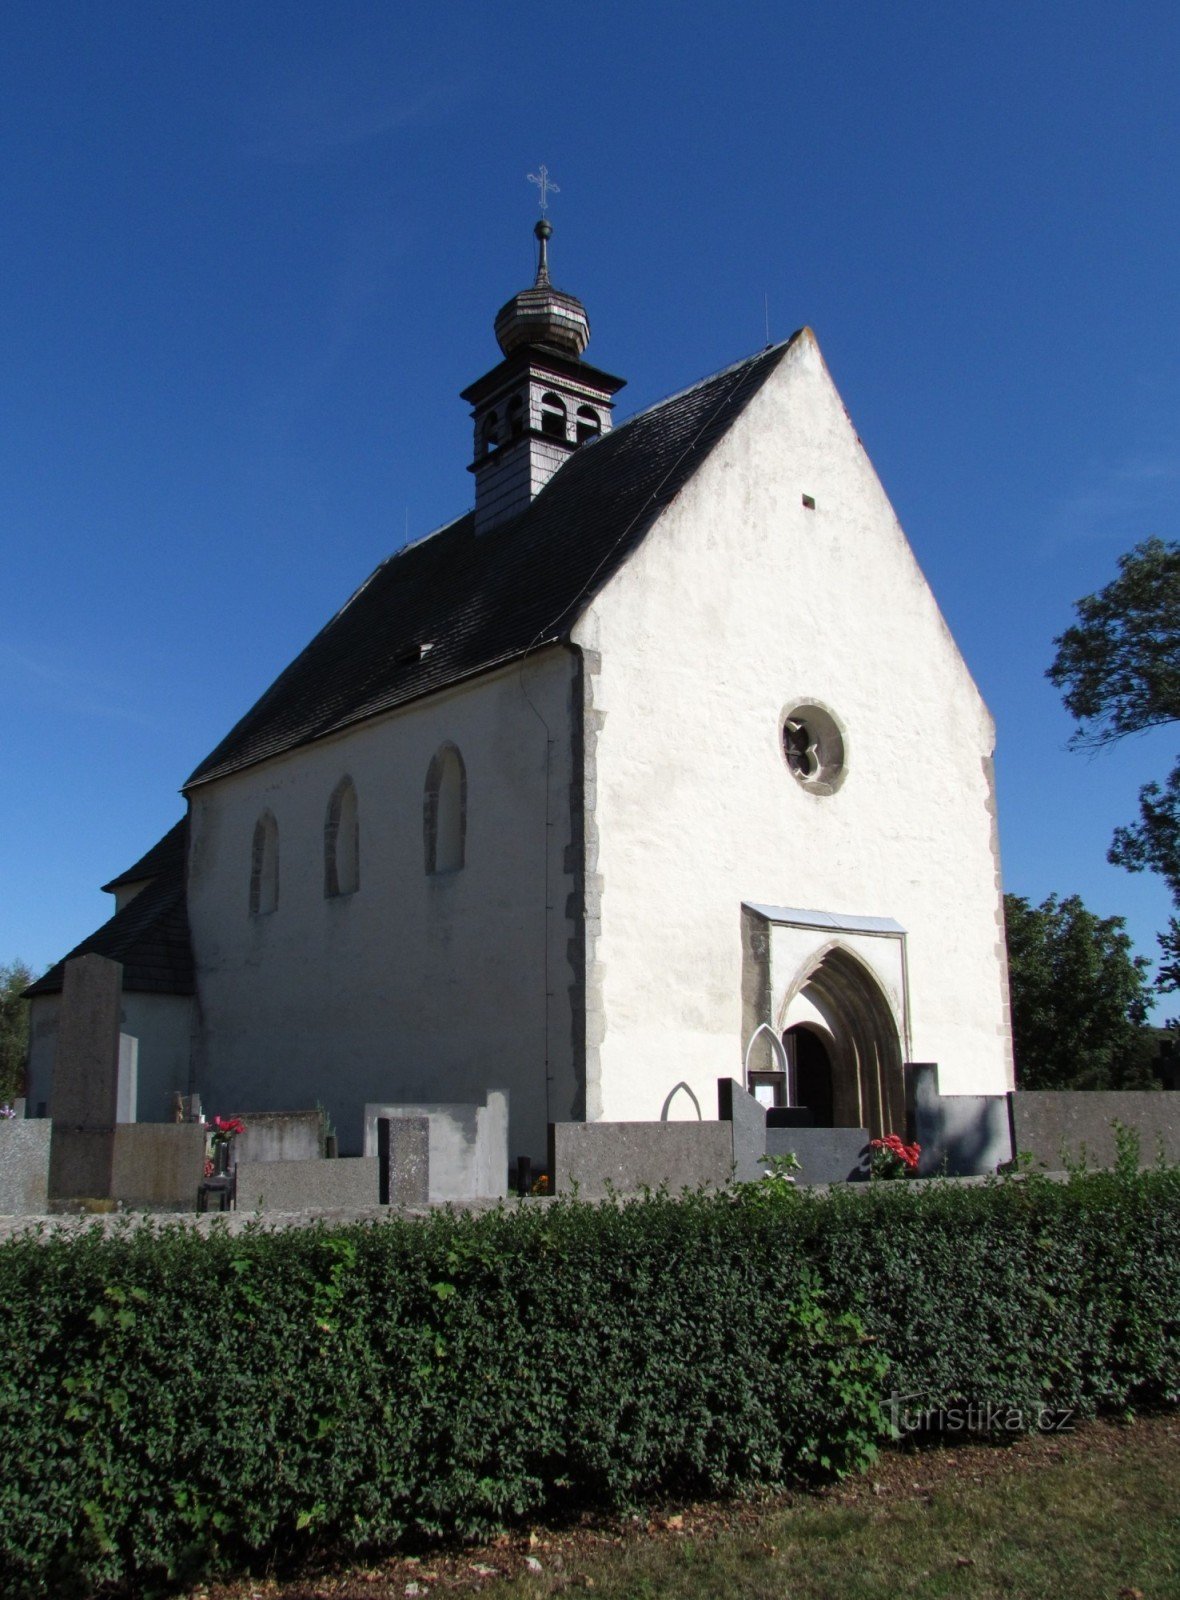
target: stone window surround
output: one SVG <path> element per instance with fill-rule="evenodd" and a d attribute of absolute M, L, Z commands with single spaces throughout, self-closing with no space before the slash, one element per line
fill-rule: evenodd
<path fill-rule="evenodd" d="M 423 814 L 425 870 L 428 877 L 446 878 L 462 870 L 465 864 L 467 820 L 467 777 L 465 764 L 458 746 L 451 741 L 444 741 L 432 756 L 428 769 L 424 789 Z M 437 865 L 438 850 L 438 818 L 440 789 L 447 755 L 453 755 L 457 763 L 459 778 L 459 860 L 456 866 L 441 868 Z"/>
<path fill-rule="evenodd" d="M 324 842 L 325 898 L 345 898 L 356 892 L 360 886 L 359 837 L 359 812 L 356 789 L 351 777 L 346 774 L 338 783 L 329 800 L 324 827 Z M 350 796 L 353 814 L 352 862 L 342 861 L 338 852 L 342 814 Z M 348 886 L 342 888 L 342 879 Z"/>
<path fill-rule="evenodd" d="M 255 916 L 269 915 L 277 909 L 279 892 L 279 832 L 276 819 L 268 807 L 261 813 L 256 822 L 252 842 L 249 900 L 250 913 Z"/>
<path fill-rule="evenodd" d="M 843 726 L 832 709 L 823 702 L 814 698 L 800 698 L 785 705 L 778 719 L 778 748 L 792 776 L 805 792 L 818 796 L 834 795 L 844 782 L 848 771 L 848 738 Z M 795 721 L 803 725 L 813 737 L 812 747 L 818 761 L 818 769 L 812 776 L 802 772 L 793 764 L 787 745 L 787 724 Z"/>
<path fill-rule="evenodd" d="M 428 769 L 424 793 L 424 845 L 426 874 L 433 877 L 446 877 L 461 870 L 465 864 L 467 816 L 467 781 L 466 768 L 460 749 L 451 741 L 444 741 L 432 758 Z M 278 823 L 268 807 L 258 816 L 253 833 L 249 898 L 250 915 L 265 917 L 278 908 L 279 840 Z M 450 753 L 455 757 L 459 776 L 460 860 L 455 867 L 440 868 L 437 864 L 439 794 L 446 758 Z M 355 882 L 352 889 L 340 889 L 339 863 L 336 854 L 343 801 L 350 791 L 356 805 L 356 788 L 350 776 L 346 774 L 336 786 L 329 800 L 324 827 L 325 899 L 347 898 L 359 888 L 359 817 Z M 273 852 L 273 899 L 268 905 L 263 894 L 268 841 Z"/>

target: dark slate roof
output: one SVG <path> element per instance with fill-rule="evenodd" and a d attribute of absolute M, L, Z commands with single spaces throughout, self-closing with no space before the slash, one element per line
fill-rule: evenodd
<path fill-rule="evenodd" d="M 657 405 L 573 454 L 533 503 L 514 520 L 476 538 L 471 513 L 387 559 L 281 675 L 189 778 L 187 786 L 215 779 L 402 705 L 566 636 L 588 603 L 622 565 L 783 358 L 789 340 L 738 364 Z"/>
<path fill-rule="evenodd" d="M 186 901 L 184 862 L 182 855 L 114 916 L 23 992 L 29 998 L 61 991 L 66 961 L 85 954 L 96 953 L 123 963 L 123 989 L 129 992 L 186 995 L 194 993 L 194 971 Z M 172 837 L 171 832 L 156 850 Z"/>
<path fill-rule="evenodd" d="M 182 819 L 152 847 L 128 869 L 102 886 L 105 892 L 113 892 L 116 888 L 158 876 L 162 872 L 175 871 L 178 863 L 182 869 L 187 854 L 188 832 L 188 821 L 187 816 Z"/>

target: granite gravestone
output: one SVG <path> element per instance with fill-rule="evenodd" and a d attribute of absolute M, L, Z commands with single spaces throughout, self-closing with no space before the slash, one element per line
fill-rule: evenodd
<path fill-rule="evenodd" d="M 118 1111 L 122 964 L 96 954 L 86 954 L 65 963 L 50 1106 L 53 1129 L 48 1190 L 51 1199 L 107 1197 L 111 1192 L 115 1131 Z"/>

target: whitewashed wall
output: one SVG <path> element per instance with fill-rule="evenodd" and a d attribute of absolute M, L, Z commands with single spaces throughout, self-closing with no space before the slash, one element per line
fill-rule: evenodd
<path fill-rule="evenodd" d="M 30 1003 L 30 1026 L 26 1097 L 29 1115 L 38 1115 L 43 1105 L 47 1115 L 51 1096 L 60 1004 L 60 994 L 37 996 Z"/>
<path fill-rule="evenodd" d="M 189 1093 L 190 1062 L 193 1040 L 193 1000 L 189 997 L 125 992 L 122 999 L 121 1031 L 138 1040 L 136 1120 L 142 1122 L 172 1121 L 173 1095 Z"/>
<path fill-rule="evenodd" d="M 543 1163 L 546 1150 L 545 1041 L 548 1026 L 551 1117 L 568 1119 L 576 1100 L 571 1029 L 567 849 L 570 844 L 570 729 L 576 657 L 563 648 L 510 668 L 192 791 L 189 906 L 202 1012 L 196 1083 L 207 1111 L 325 1107 L 339 1132 L 341 1154 L 360 1153 L 366 1101 L 483 1101 L 489 1088 L 509 1093 L 510 1151 Z M 450 875 L 426 876 L 423 841 L 423 791 L 431 756 L 448 739 L 461 750 L 467 777 L 466 865 Z M 324 898 L 324 820 L 330 794 L 346 773 L 357 787 L 360 840 L 360 887 L 351 897 Z M 277 819 L 280 842 L 279 900 L 273 914 L 251 915 L 248 906 L 253 828 L 264 807 Z M 528 703 L 525 688 L 553 735 L 549 774 L 550 828 L 546 829 L 546 727 Z"/>
<path fill-rule="evenodd" d="M 190 997 L 131 992 L 122 995 L 120 1031 L 138 1041 L 136 1121 L 160 1122 L 171 1121 L 173 1093 L 188 1093 L 194 1004 Z M 50 1110 L 60 1002 L 59 994 L 39 996 L 31 1002 L 28 1106 L 34 1114 L 42 1102 Z"/>
<path fill-rule="evenodd" d="M 672 1086 L 684 1079 L 709 1115 L 715 1115 L 715 1078 L 742 1069 L 741 901 L 897 919 L 907 931 L 912 1059 L 938 1062 L 944 1093 L 1000 1092 L 1012 1084 L 1000 898 L 988 764 L 994 729 L 808 331 L 804 332 L 741 417 L 580 623 L 574 637 L 586 650 L 589 727 L 601 716 L 602 728 L 588 739 L 592 853 L 601 896 L 601 931 L 589 953 L 588 1002 L 593 1028 L 587 1082 L 588 1115 L 611 1119 L 656 1118 Z M 848 777 L 834 796 L 807 793 L 787 769 L 778 736 L 783 710 L 809 700 L 831 707 L 846 730 Z"/>

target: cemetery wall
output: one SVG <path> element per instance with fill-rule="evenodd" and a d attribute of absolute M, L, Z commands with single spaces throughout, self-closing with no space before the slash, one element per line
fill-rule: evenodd
<path fill-rule="evenodd" d="M 662 1187 L 675 1194 L 684 1189 L 724 1188 L 735 1182 L 759 1181 L 768 1171 L 765 1158 L 794 1154 L 799 1164 L 793 1180 L 801 1184 L 825 1184 L 858 1181 L 868 1176 L 868 1131 L 863 1128 L 768 1127 L 767 1110 L 734 1079 L 718 1079 L 716 1086 L 719 1120 L 686 1122 L 609 1122 L 552 1125 L 550 1132 L 549 1172 L 556 1192 L 595 1200 L 610 1194 L 626 1195 Z"/>
<path fill-rule="evenodd" d="M 1148 1166 L 1162 1156 L 1167 1162 L 1180 1163 L 1180 1093 L 1164 1091 L 1022 1091 L 1015 1092 L 1011 1098 L 1012 1121 L 1017 1151 L 1031 1156 L 1035 1164 L 1055 1169 L 1084 1159 L 1090 1166 L 1111 1167 L 1117 1155 L 1115 1121 L 1138 1133 L 1141 1161 Z"/>

